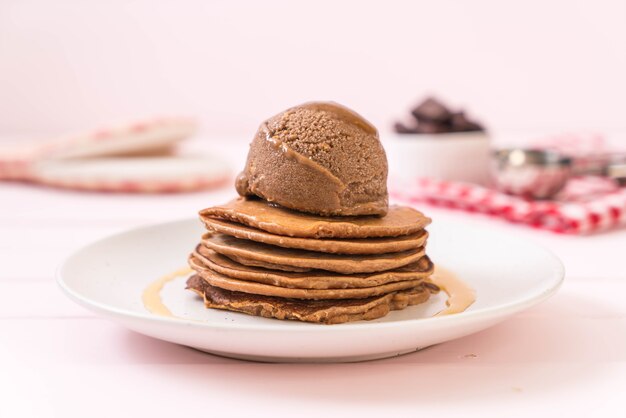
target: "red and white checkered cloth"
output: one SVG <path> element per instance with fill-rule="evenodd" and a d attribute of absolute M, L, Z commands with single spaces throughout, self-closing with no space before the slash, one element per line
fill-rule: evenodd
<path fill-rule="evenodd" d="M 562 233 L 581 234 L 604 230 L 626 225 L 626 188 L 620 188 L 608 180 L 590 177 L 571 179 L 560 201 L 529 201 L 513 196 L 507 195 L 491 189 L 473 184 L 450 182 L 425 178 L 418 179 L 406 185 L 392 188 L 391 195 L 395 199 L 412 203 L 420 203 L 425 202 L 434 205 L 482 213 L 503 218 L 509 221 L 527 224 L 534 227 Z"/>
<path fill-rule="evenodd" d="M 546 201 L 530 201 L 473 184 L 453 182 L 424 178 L 416 179 L 404 184 L 392 183 L 390 194 L 392 198 L 411 203 L 428 203 L 433 205 L 487 214 L 505 219 L 512 222 L 528 224 L 533 227 L 561 233 L 578 234 L 592 233 L 626 225 L 626 187 L 620 188 L 613 180 L 597 177 L 585 176 L 571 179 L 564 190 L 557 196 L 556 200 Z M 590 137 L 567 135 L 548 139 L 541 141 L 542 147 L 553 149 L 575 156 L 583 155 L 590 156 L 590 143 L 596 152 L 601 152 L 604 147 L 601 139 L 596 136 Z"/>

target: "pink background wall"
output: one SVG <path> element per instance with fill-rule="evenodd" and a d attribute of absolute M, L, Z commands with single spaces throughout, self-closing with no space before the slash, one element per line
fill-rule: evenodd
<path fill-rule="evenodd" d="M 546 130 L 581 129 L 622 129 L 626 127 L 626 1 L 424 1 L 414 2 L 389 0 L 376 2 L 322 0 L 306 2 L 275 1 L 80 1 L 76 0 L 34 1 L 3 0 L 0 4 L 0 134 L 59 133 L 137 116 L 170 113 L 198 115 L 207 136 L 249 136 L 263 118 L 294 104 L 313 99 L 333 99 L 354 108 L 384 130 L 416 100 L 431 91 L 457 105 L 466 106 L 495 130 L 537 129 Z"/>

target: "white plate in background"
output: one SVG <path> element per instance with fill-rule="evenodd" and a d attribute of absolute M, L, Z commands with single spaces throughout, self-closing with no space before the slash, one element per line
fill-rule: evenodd
<path fill-rule="evenodd" d="M 231 179 L 231 171 L 227 164 L 220 159 L 207 155 L 172 155 L 153 157 L 118 157 L 53 160 L 44 160 L 33 163 L 30 169 L 33 178 L 39 183 L 57 187 L 94 191 L 141 193 L 187 192 L 221 186 Z"/>

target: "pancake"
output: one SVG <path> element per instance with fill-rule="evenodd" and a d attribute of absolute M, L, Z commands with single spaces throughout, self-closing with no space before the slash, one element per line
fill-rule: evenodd
<path fill-rule="evenodd" d="M 231 254 L 227 255 L 224 257 L 230 258 L 233 262 L 253 268 L 262 268 L 268 270 L 274 270 L 286 272 L 303 273 L 310 272 L 315 269 L 309 268 L 301 268 L 293 266 L 282 265 L 274 264 L 259 260 L 250 259 Z"/>
<path fill-rule="evenodd" d="M 277 247 L 253 241 L 239 239 L 228 235 L 213 233 L 206 233 L 202 239 L 202 244 L 216 252 L 231 258 L 236 257 L 237 262 L 247 265 L 256 265 L 261 262 L 263 268 L 268 264 L 277 270 L 285 266 L 332 271 L 346 274 L 370 272 L 379 272 L 398 268 L 416 261 L 424 255 L 424 248 L 377 255 L 351 255 L 329 254 L 302 250 Z"/>
<path fill-rule="evenodd" d="M 362 320 L 372 320 L 385 316 L 392 310 L 398 310 L 427 301 L 430 296 L 430 290 L 421 284 L 414 288 L 363 299 L 323 300 L 305 301 L 244 293 L 231 291 L 212 286 L 196 274 L 188 279 L 186 287 L 203 297 L 206 307 L 234 311 L 269 318 L 297 320 L 316 323 L 333 324 Z"/>
<path fill-rule="evenodd" d="M 203 279 L 213 286 L 228 290 L 253 294 L 286 298 L 315 300 L 326 299 L 358 299 L 381 295 L 418 286 L 423 280 L 411 280 L 394 282 L 378 286 L 357 288 L 341 289 L 307 289 L 287 288 L 232 278 L 221 274 L 205 267 L 200 267 L 194 263 L 193 268 Z"/>
<path fill-rule="evenodd" d="M 272 234 L 262 230 L 236 223 L 202 216 L 202 221 L 208 230 L 232 236 L 237 238 L 251 240 L 275 246 L 328 253 L 349 254 L 378 254 L 403 251 L 418 248 L 424 246 L 428 235 L 424 229 L 413 234 L 398 237 L 334 240 L 336 239 L 320 239 L 292 237 Z"/>
<path fill-rule="evenodd" d="M 309 289 L 346 289 L 379 286 L 389 283 L 406 280 L 422 280 L 432 275 L 434 267 L 428 256 L 421 257 L 418 261 L 397 269 L 370 275 L 362 274 L 343 275 L 319 270 L 314 270 L 304 273 L 275 271 L 262 268 L 242 265 L 199 244 L 189 259 L 189 265 L 197 271 L 202 268 L 207 268 L 229 277 L 286 288 Z"/>
<path fill-rule="evenodd" d="M 224 205 L 211 207 L 200 211 L 201 218 L 213 218 L 242 224 L 274 234 L 293 237 L 310 238 L 350 238 L 355 239 L 403 236 L 417 233 L 429 224 L 431 220 L 420 212 L 410 207 L 390 206 L 387 215 L 383 217 L 371 216 L 345 217 L 327 217 L 298 212 L 275 206 L 261 200 L 238 198 Z"/>

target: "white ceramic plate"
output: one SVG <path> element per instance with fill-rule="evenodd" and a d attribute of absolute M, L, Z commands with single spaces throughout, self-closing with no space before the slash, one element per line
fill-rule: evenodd
<path fill-rule="evenodd" d="M 451 271 L 475 289 L 478 300 L 467 310 L 461 314 L 433 317 L 445 304 L 445 294 L 437 295 L 424 304 L 393 312 L 381 319 L 336 325 L 322 325 L 253 317 L 243 314 L 204 308 L 202 301 L 191 292 L 184 290 L 184 278 L 170 282 L 161 293 L 164 303 L 178 318 L 157 316 L 147 311 L 142 303 L 142 294 L 147 285 L 166 274 L 185 267 L 188 254 L 196 244 L 203 230 L 198 221 L 192 219 L 136 229 L 107 238 L 87 246 L 70 256 L 58 271 L 58 281 L 63 290 L 76 302 L 139 333 L 224 356 L 264 361 L 356 361 L 388 357 L 410 352 L 480 331 L 544 300 L 556 292 L 563 279 L 564 271 L 561 262 L 546 250 L 524 240 L 458 223 L 434 223 L 429 227 L 430 235 L 427 251 L 435 263 Z"/>

